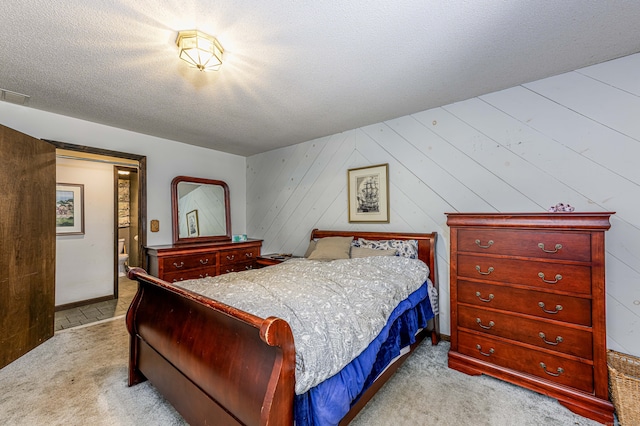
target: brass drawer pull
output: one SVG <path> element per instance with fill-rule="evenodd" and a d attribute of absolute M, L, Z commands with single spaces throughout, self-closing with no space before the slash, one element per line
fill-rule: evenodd
<path fill-rule="evenodd" d="M 480 266 L 478 265 L 476 265 L 475 268 L 479 274 L 480 273 L 482 275 L 487 275 L 491 274 L 494 270 L 494 268 L 493 267 L 489 267 L 487 272 L 482 272 Z"/>
<path fill-rule="evenodd" d="M 481 297 L 481 294 L 478 290 L 475 294 L 478 299 L 483 302 L 489 302 L 493 300 L 494 298 L 494 294 L 489 293 L 488 299 L 485 299 Z"/>
<path fill-rule="evenodd" d="M 210 275 L 207 273 L 203 274 L 205 275 L 200 274 L 199 277 L 202 278 L 208 277 Z"/>
<path fill-rule="evenodd" d="M 201 259 L 199 260 L 202 265 L 204 265 L 208 264 L 209 260 L 208 258 L 204 258 L 206 259 Z"/>
<path fill-rule="evenodd" d="M 555 275 L 555 279 L 554 281 L 548 280 L 545 279 L 545 275 L 543 272 L 539 272 L 538 275 L 538 277 L 542 279 L 543 282 L 550 284 L 555 284 L 561 280 L 563 278 L 562 275 L 558 274 Z"/>
<path fill-rule="evenodd" d="M 563 308 L 562 305 L 556 305 L 555 310 L 555 311 L 546 310 L 545 307 L 545 303 L 543 302 L 539 302 L 538 305 L 545 313 L 552 314 L 556 314 L 560 312 Z"/>
<path fill-rule="evenodd" d="M 545 363 L 541 362 L 540 363 L 540 367 L 544 369 L 545 373 L 552 376 L 557 377 L 564 373 L 564 369 L 560 367 L 557 368 L 557 373 L 554 373 L 547 370 L 547 367 Z"/>
<path fill-rule="evenodd" d="M 184 262 L 180 262 L 180 264 L 177 264 L 177 262 L 174 262 L 173 265 L 176 268 L 182 268 L 184 266 Z"/>
<path fill-rule="evenodd" d="M 486 246 L 481 245 L 481 241 L 478 239 L 476 239 L 475 242 L 476 245 L 481 248 L 486 249 L 490 248 L 494 243 L 494 241 L 493 240 L 489 240 Z"/>
<path fill-rule="evenodd" d="M 247 265 L 246 267 L 245 265 L 245 270 L 249 270 L 253 269 L 253 265 Z"/>
<path fill-rule="evenodd" d="M 494 354 L 495 351 L 494 348 L 490 348 L 489 352 L 488 353 L 482 352 L 481 347 L 481 345 L 477 344 L 476 347 L 480 354 L 484 355 L 484 356 L 488 357 Z"/>
<path fill-rule="evenodd" d="M 540 331 L 539 336 L 546 344 L 555 346 L 562 342 L 563 342 L 563 338 L 561 336 L 557 336 L 555 342 L 553 342 L 546 340 L 546 338 L 545 333 L 541 332 Z"/>
<path fill-rule="evenodd" d="M 235 255 L 227 255 L 226 258 L 228 260 L 233 260 L 235 259 Z"/>
<path fill-rule="evenodd" d="M 482 324 L 482 320 L 480 318 L 476 318 L 476 321 L 479 326 L 484 329 L 490 329 L 495 326 L 495 325 L 494 321 L 490 321 L 487 326 Z"/>
<path fill-rule="evenodd" d="M 554 250 L 547 250 L 543 247 L 545 247 L 544 243 L 538 243 L 538 246 L 543 252 L 548 253 L 557 253 L 563 247 L 562 244 L 556 244 Z"/>
<path fill-rule="evenodd" d="M 253 253 L 251 252 L 247 253 L 245 253 L 245 255 L 248 259 L 249 258 L 253 257 Z"/>

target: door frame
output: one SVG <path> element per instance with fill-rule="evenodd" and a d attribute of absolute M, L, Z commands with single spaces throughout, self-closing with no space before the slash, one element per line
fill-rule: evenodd
<path fill-rule="evenodd" d="M 139 172 L 137 167 L 133 167 L 129 165 L 124 165 L 116 164 L 113 166 L 114 176 L 114 241 L 115 247 L 118 247 L 118 242 L 120 235 L 119 212 L 119 178 L 120 180 L 119 172 L 126 171 L 135 174 L 135 187 L 138 188 L 139 195 Z M 133 249 L 131 247 L 132 241 L 138 241 L 140 238 L 140 222 L 135 222 L 135 226 L 128 226 L 130 233 L 134 228 L 137 239 L 130 237 L 128 242 L 129 254 L 136 253 L 137 258 L 141 261 L 145 257 L 136 243 Z M 119 252 L 116 250 L 114 261 L 115 278 L 114 283 L 114 297 L 119 298 Z M 136 200 L 135 205 L 138 211 L 138 201 Z M 130 177 L 129 182 L 134 181 Z M 130 256 L 129 261 L 134 260 Z M 140 265 L 140 263 L 136 263 L 135 266 Z M 133 206 L 134 202 L 129 205 Z"/>
<path fill-rule="evenodd" d="M 60 149 L 79 152 L 87 154 L 100 155 L 111 157 L 137 161 L 138 163 L 138 179 L 139 183 L 138 192 L 139 205 L 138 212 L 138 222 L 139 236 L 137 244 L 141 262 L 143 269 L 147 270 L 147 258 L 145 250 L 147 242 L 147 186 L 146 163 L 146 156 L 118 151 L 73 144 L 65 142 L 43 139 L 43 141 L 47 142 Z M 118 297 L 118 273 L 117 275 L 118 259 L 114 249 L 115 257 L 114 297 Z M 114 219 L 115 239 L 114 243 L 117 248 L 117 217 Z"/>

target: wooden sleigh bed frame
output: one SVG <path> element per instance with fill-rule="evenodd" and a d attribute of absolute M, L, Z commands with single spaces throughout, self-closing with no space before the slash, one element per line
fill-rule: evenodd
<path fill-rule="evenodd" d="M 129 386 L 149 380 L 155 387 L 191 425 L 290 425 L 294 423 L 295 350 L 292 332 L 287 322 L 275 317 L 261 318 L 211 299 L 180 288 L 150 275 L 140 268 L 132 268 L 128 274 L 129 278 L 137 280 L 140 285 L 127 313 L 126 324 L 130 335 Z M 311 234 L 311 239 L 333 236 L 354 236 L 371 240 L 408 239 L 418 240 L 418 257 L 430 267 L 430 278 L 436 288 L 438 284 L 435 250 L 437 234 L 398 233 L 343 231 L 326 231 L 314 229 Z M 343 419 L 340 424 L 348 424 L 371 398 L 393 374 L 424 338 L 430 335 L 433 345 L 439 342 L 438 315 L 419 333 L 416 343 L 378 378 Z"/>

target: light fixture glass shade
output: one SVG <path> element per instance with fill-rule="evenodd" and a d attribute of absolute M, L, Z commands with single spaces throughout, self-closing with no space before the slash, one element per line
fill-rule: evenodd
<path fill-rule="evenodd" d="M 215 37 L 209 35 L 197 30 L 191 30 L 187 31 L 179 31 L 176 43 L 179 48 L 179 57 L 191 66 L 203 71 L 217 71 L 220 67 L 222 63 L 222 55 L 224 51 L 222 47 Z"/>

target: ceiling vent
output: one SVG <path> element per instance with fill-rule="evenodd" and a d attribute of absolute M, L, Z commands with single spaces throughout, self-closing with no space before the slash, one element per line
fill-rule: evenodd
<path fill-rule="evenodd" d="M 15 104 L 22 105 L 27 105 L 29 101 L 30 96 L 19 93 L 4 89 L 0 89 L 0 100 Z"/>

